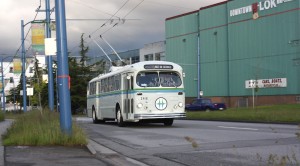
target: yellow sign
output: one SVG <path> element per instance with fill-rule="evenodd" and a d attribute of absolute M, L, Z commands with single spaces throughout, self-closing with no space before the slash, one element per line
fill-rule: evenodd
<path fill-rule="evenodd" d="M 22 72 L 22 66 L 21 59 L 13 59 L 13 64 L 14 74 L 18 74 Z"/>
<path fill-rule="evenodd" d="M 40 52 L 44 52 L 44 46 L 45 30 L 45 24 L 43 23 L 32 23 L 31 25 L 32 41 L 32 47 L 34 51 Z"/>

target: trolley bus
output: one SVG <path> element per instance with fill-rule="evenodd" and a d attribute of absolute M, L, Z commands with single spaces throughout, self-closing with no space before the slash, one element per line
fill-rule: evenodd
<path fill-rule="evenodd" d="M 167 126 L 171 126 L 175 118 L 184 118 L 186 115 L 184 105 L 185 107 L 185 97 L 183 81 L 183 75 L 182 68 L 175 63 L 163 61 L 146 61 L 120 67 L 113 67 L 109 73 L 103 74 L 89 81 L 87 89 L 87 107 L 88 117 L 92 117 L 94 123 L 103 122 L 110 120 L 115 120 L 120 127 L 125 126 L 127 122 L 160 122 Z"/>

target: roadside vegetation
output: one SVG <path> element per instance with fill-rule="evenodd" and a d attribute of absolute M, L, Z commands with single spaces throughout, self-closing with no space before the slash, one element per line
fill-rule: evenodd
<path fill-rule="evenodd" d="M 6 147 L 11 145 L 14 146 L 20 145 L 25 146 L 40 146 L 44 145 L 49 146 L 55 145 L 68 146 L 82 146 L 87 144 L 87 140 L 86 135 L 81 128 L 77 126 L 77 124 L 73 121 L 72 132 L 71 136 L 66 135 L 61 132 L 59 118 L 59 113 L 55 112 L 34 110 L 26 113 L 21 113 L 17 115 L 12 125 L 8 130 L 6 135 L 3 136 L 3 143 Z"/>
<path fill-rule="evenodd" d="M 289 104 L 285 105 L 281 105 L 263 106 L 258 106 L 253 109 L 252 107 L 246 108 L 231 108 L 224 111 L 212 111 L 208 112 L 202 111 L 188 111 L 187 114 L 187 118 L 185 119 L 206 120 L 232 121 L 255 122 L 278 123 L 292 123 L 296 124 L 300 123 L 300 104 Z"/>
<path fill-rule="evenodd" d="M 4 114 L 2 110 L 0 110 L 1 111 L 0 114 L 0 123 L 2 120 L 3 122 L 5 118 Z"/>

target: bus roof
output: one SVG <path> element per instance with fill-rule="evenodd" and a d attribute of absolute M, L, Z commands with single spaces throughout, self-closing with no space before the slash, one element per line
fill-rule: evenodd
<path fill-rule="evenodd" d="M 127 65 L 123 67 L 113 67 L 116 69 L 111 69 L 111 72 L 105 74 L 101 74 L 89 81 L 91 82 L 96 81 L 96 80 L 112 76 L 113 75 L 121 73 L 128 72 L 132 71 L 132 72 L 136 71 L 145 70 L 165 70 L 163 69 L 171 70 L 182 71 L 182 67 L 175 63 L 166 61 L 142 61 L 144 62 L 140 62 L 133 64 Z M 159 68 L 161 67 L 167 67 L 165 68 Z"/>

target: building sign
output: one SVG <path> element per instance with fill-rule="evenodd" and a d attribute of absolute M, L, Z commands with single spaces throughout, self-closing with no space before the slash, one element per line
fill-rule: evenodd
<path fill-rule="evenodd" d="M 44 45 L 45 31 L 45 27 L 44 23 L 33 23 L 31 24 L 32 40 L 32 47 L 35 52 L 44 52 Z"/>
<path fill-rule="evenodd" d="M 239 15 L 248 13 L 253 12 L 253 18 L 257 18 L 258 14 L 258 11 L 261 11 L 270 9 L 275 8 L 284 3 L 286 3 L 294 0 L 266 0 L 264 1 L 255 3 L 248 6 L 243 7 L 231 10 L 230 11 L 230 17 Z"/>
<path fill-rule="evenodd" d="M 246 80 L 245 83 L 245 87 L 246 89 L 253 88 L 276 88 L 287 87 L 287 79 L 285 78 L 274 78 L 270 79 L 266 79 L 252 80 Z"/>

